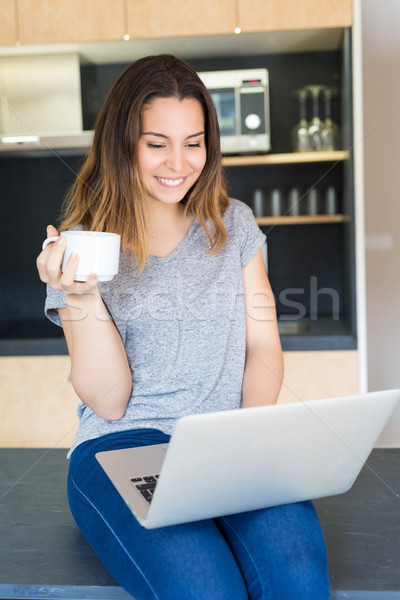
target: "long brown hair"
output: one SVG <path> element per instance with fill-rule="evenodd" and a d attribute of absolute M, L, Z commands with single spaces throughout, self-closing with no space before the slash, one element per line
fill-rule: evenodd
<path fill-rule="evenodd" d="M 86 159 L 64 203 L 60 229 L 65 230 L 80 224 L 85 229 L 120 233 L 123 251 L 129 251 L 136 260 L 138 270 L 142 269 L 148 257 L 147 244 L 146 194 L 140 178 L 137 157 L 137 146 L 141 132 L 143 109 L 157 97 L 176 97 L 180 100 L 188 98 L 197 99 L 202 106 L 205 122 L 206 164 L 199 178 L 183 200 L 186 213 L 197 217 L 208 237 L 210 254 L 217 252 L 225 243 L 226 233 L 222 217 L 228 205 L 228 201 L 223 174 L 220 146 L 220 137 L 216 111 L 211 96 L 193 68 L 182 60 L 171 55 L 162 54 L 142 58 L 131 64 L 120 76 L 112 87 L 96 119 L 93 143 Z"/>

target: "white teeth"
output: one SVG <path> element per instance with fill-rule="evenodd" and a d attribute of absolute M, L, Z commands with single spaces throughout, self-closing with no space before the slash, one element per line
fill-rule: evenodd
<path fill-rule="evenodd" d="M 169 179 L 164 179 L 160 177 L 157 177 L 157 178 L 162 184 L 167 186 L 174 187 L 180 185 L 183 181 L 184 178 L 177 179 L 173 180 Z"/>

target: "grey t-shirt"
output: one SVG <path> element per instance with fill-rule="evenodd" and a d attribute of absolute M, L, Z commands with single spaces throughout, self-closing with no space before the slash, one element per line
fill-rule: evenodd
<path fill-rule="evenodd" d="M 123 340 L 132 373 L 133 389 L 124 417 L 116 422 L 100 418 L 82 402 L 78 408 L 80 422 L 72 451 L 79 443 L 104 435 L 129 429 L 156 428 L 168 434 L 172 433 L 176 420 L 184 415 L 240 408 L 245 356 L 245 314 L 241 271 L 254 257 L 265 241 L 265 237 L 256 223 L 251 209 L 238 200 L 231 200 L 223 218 L 228 237 L 222 249 L 212 256 L 207 252 L 208 238 L 196 218 L 181 244 L 167 257 L 150 257 L 148 265 L 140 275 L 133 268 L 132 261 L 121 252 L 119 274 L 110 282 L 98 284 L 101 296 Z M 65 306 L 64 294 L 48 286 L 45 310 L 51 320 L 60 325 L 57 309 Z"/>

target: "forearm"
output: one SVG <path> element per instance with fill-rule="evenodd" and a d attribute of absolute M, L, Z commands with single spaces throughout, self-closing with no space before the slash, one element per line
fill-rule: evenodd
<path fill-rule="evenodd" d="M 129 399 L 132 387 L 131 373 L 123 343 L 118 331 L 110 318 L 97 290 L 89 294 L 82 295 L 74 294 L 66 295 L 67 308 L 59 310 L 66 337 L 71 358 L 71 380 L 74 388 L 80 399 L 99 416 L 104 419 L 117 420 L 123 416 Z"/>
<path fill-rule="evenodd" d="M 281 389 L 284 371 L 283 356 L 280 347 L 276 347 L 259 344 L 247 349 L 242 391 L 243 407 L 247 408 L 254 406 L 258 406 L 276 403 Z"/>

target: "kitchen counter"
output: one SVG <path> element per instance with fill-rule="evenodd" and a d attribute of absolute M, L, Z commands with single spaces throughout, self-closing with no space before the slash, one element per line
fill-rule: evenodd
<path fill-rule="evenodd" d="M 129 600 L 130 596 L 120 588 L 104 568 L 74 523 L 68 509 L 65 486 L 68 465 L 65 450 L 53 449 L 0 449 L 0 486 L 2 543 L 0 549 L 0 599 L 20 598 L 43 599 Z M 372 453 L 352 489 L 345 494 L 318 500 L 315 504 L 321 520 L 327 543 L 334 600 L 344 599 L 373 600 L 398 600 L 400 596 L 400 481 L 399 476 L 400 450 L 376 449 Z"/>

